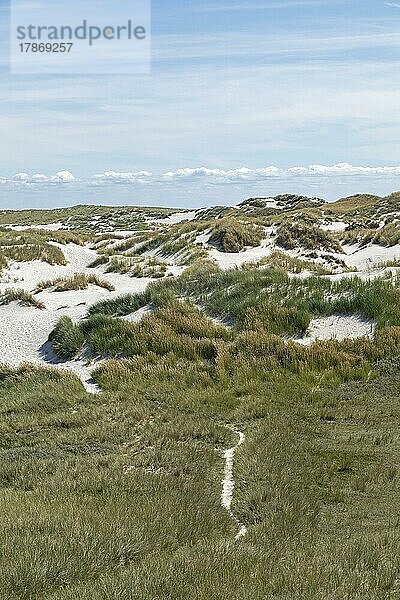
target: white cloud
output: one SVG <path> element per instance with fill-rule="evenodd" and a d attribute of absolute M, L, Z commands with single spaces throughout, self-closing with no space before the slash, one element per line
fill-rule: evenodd
<path fill-rule="evenodd" d="M 163 181 L 172 181 L 194 179 L 205 179 L 216 182 L 230 183 L 244 181 L 260 181 L 270 178 L 284 178 L 305 177 L 328 176 L 383 176 L 387 175 L 396 176 L 400 176 L 400 166 L 354 166 L 346 162 L 330 165 L 326 165 L 314 164 L 307 167 L 303 166 L 292 167 L 285 170 L 272 165 L 264 168 L 254 169 L 243 167 L 231 170 L 213 169 L 204 167 L 194 168 L 184 168 L 168 172 L 163 175 Z"/>
<path fill-rule="evenodd" d="M 70 172 L 65 170 L 57 173 L 56 172 L 56 176 L 52 178 L 52 181 L 64 182 L 64 183 L 76 181 L 74 175 Z"/>
<path fill-rule="evenodd" d="M 147 171 L 131 172 L 124 172 L 106 171 L 106 172 L 99 174 L 94 175 L 92 179 L 97 182 L 110 183 L 130 184 L 135 183 L 142 183 L 151 177 L 152 173 Z"/>
<path fill-rule="evenodd" d="M 400 8 L 400 3 L 398 2 L 385 2 L 385 6 L 396 8 Z"/>
<path fill-rule="evenodd" d="M 76 181 L 75 177 L 70 171 L 64 170 L 56 173 L 55 175 L 49 176 L 42 173 L 38 173 L 31 175 L 27 173 L 23 172 L 18 173 L 14 175 L 10 179 L 3 177 L 4 182 L 11 182 L 17 184 L 30 184 L 53 183 L 71 183 Z"/>
<path fill-rule="evenodd" d="M 354 166 L 345 162 L 331 166 L 319 165 L 310 165 L 305 173 L 312 175 L 346 175 L 344 176 L 353 175 L 400 175 L 400 166 L 379 166 L 375 167 L 363 166 Z"/>
<path fill-rule="evenodd" d="M 52 179 L 49 179 L 46 175 L 38 173 L 40 174 L 34 174 L 30 180 L 28 180 L 28 182 L 33 183 L 41 183 L 50 181 Z"/>
<path fill-rule="evenodd" d="M 197 178 L 209 178 L 222 181 L 237 181 L 277 176 L 280 174 L 280 170 L 274 166 L 270 166 L 259 169 L 251 169 L 247 167 L 243 167 L 231 170 L 211 169 L 205 167 L 193 168 L 184 168 L 168 172 L 163 175 L 163 180 L 170 181 L 178 179 Z"/>
<path fill-rule="evenodd" d="M 207 167 L 181 168 L 160 174 L 154 174 L 149 171 L 125 172 L 107 171 L 84 178 L 77 178 L 71 172 L 64 170 L 50 176 L 42 173 L 30 175 L 24 172 L 18 173 L 9 178 L 0 175 L 0 182 L 2 186 L 7 184 L 14 188 L 28 186 L 62 186 L 67 184 L 73 189 L 84 189 L 89 187 L 98 186 L 105 188 L 112 185 L 131 186 L 146 184 L 161 187 L 189 183 L 197 183 L 200 188 L 204 185 L 251 185 L 270 181 L 293 181 L 306 180 L 318 182 L 327 177 L 336 182 L 349 177 L 364 178 L 395 178 L 400 177 L 400 166 L 356 166 L 346 162 L 331 165 L 313 164 L 306 166 L 296 166 L 285 169 L 272 165 L 260 168 L 241 167 L 232 169 L 211 168 Z"/>
<path fill-rule="evenodd" d="M 15 181 L 26 182 L 24 181 L 29 181 L 30 177 L 27 173 L 18 173 L 14 175 L 12 179 Z"/>

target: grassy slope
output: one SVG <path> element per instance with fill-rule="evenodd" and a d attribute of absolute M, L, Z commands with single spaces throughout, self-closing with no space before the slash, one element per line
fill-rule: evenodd
<path fill-rule="evenodd" d="M 336 312 L 349 313 L 362 313 L 365 317 L 376 319 L 380 328 L 400 324 L 400 313 L 398 309 L 400 289 L 400 280 L 377 279 L 373 281 L 362 281 L 358 278 L 348 278 L 338 281 L 315 277 L 310 277 L 304 280 L 289 277 L 281 268 L 254 269 L 247 266 L 241 269 L 220 270 L 211 264 L 203 263 L 188 270 L 179 278 L 151 284 L 145 293 L 121 298 L 110 302 L 100 303 L 91 308 L 91 314 L 124 315 L 151 302 L 158 307 L 172 306 L 182 298 L 188 298 L 203 307 L 207 313 L 217 318 L 235 322 L 237 332 L 261 329 L 266 332 L 281 335 L 293 333 L 305 333 L 312 315 L 330 315 Z"/>
<path fill-rule="evenodd" d="M 318 390 L 318 376 L 309 372 L 300 377 L 277 371 L 271 373 L 242 359 L 224 366 L 222 358 L 216 370 L 200 362 L 182 361 L 171 356 L 161 359 L 138 359 L 110 365 L 97 375 L 106 392 L 98 397 L 89 396 L 72 376 L 41 372 L 3 373 L 0 391 L 2 445 L 0 459 L 2 549 L 0 555 L 0 582 L 3 599 L 86 600 L 125 599 L 140 600 L 198 598 L 206 600 L 275 598 L 286 599 L 391 599 L 400 567 L 398 510 L 399 494 L 398 458 L 400 413 L 398 399 L 400 380 L 397 371 L 369 382 L 345 385 L 336 390 Z M 233 509 L 250 528 L 246 538 L 234 543 L 235 526 L 219 503 L 223 464 L 221 450 L 234 442 L 223 423 L 237 422 L 247 437 L 235 464 L 237 484 Z"/>
<path fill-rule="evenodd" d="M 158 217 L 163 218 L 180 211 L 180 209 L 168 209 L 157 207 L 131 207 L 78 205 L 73 207 L 48 210 L 36 210 L 32 209 L 19 211 L 12 211 L 10 210 L 0 211 L 0 225 L 8 224 L 21 225 L 49 224 L 61 222 L 67 224 L 72 228 L 81 224 L 85 224 L 90 225 L 91 221 L 94 217 L 101 219 L 113 220 L 122 226 L 124 223 L 129 224 L 146 216 Z"/>
<path fill-rule="evenodd" d="M 130 344 L 141 356 L 111 362 L 97 371 L 96 378 L 105 392 L 98 396 L 88 395 L 73 375 L 41 370 L 0 368 L 0 587 L 2 600 L 221 600 L 299 600 L 388 600 L 400 594 L 399 470 L 400 420 L 400 318 L 398 310 L 398 283 L 345 281 L 338 284 L 315 278 L 297 284 L 278 269 L 262 271 L 249 268 L 222 273 L 212 267 L 191 270 L 179 280 L 154 285 L 146 294 L 100 305 L 81 330 L 58 332 L 57 343 L 73 342 L 72 355 L 86 335 L 100 350 L 115 340 L 116 355 Z M 377 318 L 379 331 L 375 342 L 319 344 L 311 350 L 284 343 L 276 334 L 305 330 L 310 315 L 346 309 Z M 235 542 L 236 525 L 219 505 L 224 464 L 221 450 L 234 444 L 234 437 L 225 426 L 235 422 L 247 435 L 236 455 L 234 513 L 250 528 L 245 539 Z M 159 310 L 138 327 L 103 314 L 124 314 L 152 302 Z M 214 316 L 235 319 L 233 330 L 214 324 L 181 300 L 188 295 Z M 276 314 L 283 300 L 285 310 Z"/>
<path fill-rule="evenodd" d="M 329 204 L 329 211 L 335 214 L 345 214 L 353 211 L 367 208 L 376 204 L 380 202 L 382 198 L 378 196 L 367 194 L 359 194 L 343 198 L 333 203 Z"/>

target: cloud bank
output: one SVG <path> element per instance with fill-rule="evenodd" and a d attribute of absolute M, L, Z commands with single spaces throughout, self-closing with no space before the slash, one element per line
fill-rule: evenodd
<path fill-rule="evenodd" d="M 40 173 L 32 174 L 21 172 L 10 177 L 0 176 L 0 185 L 19 186 L 28 186 L 32 187 L 50 185 L 66 185 L 83 184 L 91 186 L 123 185 L 127 186 L 149 184 L 177 184 L 190 181 L 207 184 L 232 184 L 249 182 L 254 183 L 267 181 L 273 179 L 289 180 L 299 178 L 308 178 L 312 179 L 324 177 L 332 178 L 353 177 L 400 177 L 400 166 L 355 166 L 345 162 L 332 165 L 313 164 L 308 166 L 296 166 L 285 169 L 272 165 L 261 168 L 255 168 L 243 167 L 225 170 L 218 168 L 199 167 L 193 168 L 182 168 L 160 174 L 155 174 L 149 171 L 125 172 L 107 171 L 95 174 L 87 178 L 78 177 L 67 170 L 60 171 L 53 175 L 48 175 Z"/>

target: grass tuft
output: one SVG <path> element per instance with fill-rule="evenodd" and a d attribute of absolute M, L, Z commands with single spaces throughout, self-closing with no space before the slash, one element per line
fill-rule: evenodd
<path fill-rule="evenodd" d="M 209 239 L 209 243 L 216 245 L 221 251 L 231 253 L 243 251 L 248 246 L 258 246 L 263 238 L 263 229 L 259 226 L 252 224 L 245 223 L 229 218 L 223 218 L 213 227 Z"/>
<path fill-rule="evenodd" d="M 64 278 L 57 278 L 53 280 L 48 280 L 40 282 L 35 289 L 35 293 L 39 293 L 47 289 L 53 288 L 53 291 L 58 292 L 73 290 L 85 290 L 90 284 L 98 286 L 110 291 L 114 291 L 115 287 L 109 282 L 100 278 L 94 274 L 89 275 L 83 274 L 74 274 L 73 276 Z"/>
<path fill-rule="evenodd" d="M 69 360 L 75 358 L 81 349 L 84 343 L 84 337 L 79 326 L 73 324 L 72 320 L 68 317 L 64 316 L 59 321 L 50 335 L 49 340 L 55 353 L 60 359 Z"/>
<path fill-rule="evenodd" d="M 38 300 L 30 293 L 24 290 L 20 289 L 9 288 L 0 294 L 0 305 L 6 305 L 12 302 L 17 302 L 23 306 L 31 306 L 42 310 L 46 308 L 44 303 Z"/>

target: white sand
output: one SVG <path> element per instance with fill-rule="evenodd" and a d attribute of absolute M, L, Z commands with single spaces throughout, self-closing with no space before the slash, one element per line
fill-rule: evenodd
<path fill-rule="evenodd" d="M 15 231 L 25 231 L 30 229 L 34 229 L 52 231 L 56 231 L 60 230 L 64 228 L 64 224 L 60 222 L 56 222 L 58 223 L 54 223 L 43 225 L 7 225 L 5 226 L 6 228 L 11 229 Z"/>
<path fill-rule="evenodd" d="M 400 259 L 400 244 L 390 247 L 384 247 L 373 244 L 360 249 L 358 245 L 348 245 L 343 247 L 345 254 L 338 254 L 337 256 L 343 260 L 348 267 L 355 267 L 360 271 L 366 271 L 370 270 L 380 263 L 397 259 Z"/>
<path fill-rule="evenodd" d="M 294 340 L 303 345 L 308 345 L 317 340 L 336 340 L 340 341 L 348 338 L 353 339 L 364 337 L 372 338 L 375 330 L 375 324 L 359 316 L 347 315 L 334 315 L 325 317 L 319 317 L 312 320 L 306 337 Z"/>
<path fill-rule="evenodd" d="M 222 483 L 222 487 L 221 504 L 224 509 L 228 511 L 230 515 L 239 527 L 239 531 L 235 537 L 236 540 L 242 538 L 247 532 L 246 526 L 239 522 L 237 518 L 234 514 L 231 509 L 235 484 L 234 476 L 233 472 L 235 451 L 245 442 L 245 434 L 233 427 L 229 426 L 227 428 L 239 436 L 238 443 L 233 447 L 224 451 L 225 465 L 224 479 Z"/>
<path fill-rule="evenodd" d="M 400 271 L 400 267 L 396 267 L 376 268 L 372 267 L 371 270 L 363 271 L 338 273 L 331 275 L 321 276 L 327 278 L 333 281 L 338 281 L 345 278 L 349 278 L 356 277 L 362 280 L 367 281 L 371 281 L 380 277 L 393 277 L 399 275 Z"/>
<path fill-rule="evenodd" d="M 89 247 L 72 244 L 64 245 L 54 243 L 64 254 L 68 262 L 66 266 L 54 266 L 38 261 L 26 263 L 12 263 L 2 275 L 0 281 L 0 293 L 7 288 L 23 289 L 32 292 L 40 281 L 70 276 L 76 273 L 96 274 L 114 284 L 116 291 L 111 293 L 104 289 L 91 285 L 87 290 L 59 292 L 45 290 L 35 296 L 46 305 L 46 310 L 41 311 L 32 307 L 22 307 L 15 303 L 0 307 L 0 361 L 16 366 L 26 362 L 51 366 L 57 361 L 46 352 L 46 344 L 49 335 L 57 321 L 64 315 L 68 316 L 75 322 L 85 317 L 89 306 L 101 300 L 115 298 L 123 294 L 142 292 L 152 280 L 148 278 L 136 278 L 116 273 L 104 273 L 104 265 L 91 270 L 87 266 L 98 257 L 97 252 Z M 357 276 L 368 280 L 388 273 L 395 274 L 399 271 L 395 268 L 377 268 L 377 264 L 400 257 L 400 244 L 391 248 L 372 245 L 361 249 L 356 245 L 344 247 L 344 253 L 331 255 L 341 259 L 350 267 L 357 268 L 357 273 L 345 273 L 328 276 L 332 279 Z M 336 315 L 332 317 L 317 318 L 312 321 L 308 335 L 298 343 L 309 344 L 318 339 L 323 340 L 353 338 L 374 335 L 374 324 L 356 316 Z M 274 228 L 265 228 L 265 238 L 259 246 L 236 253 L 223 253 L 208 244 L 210 232 L 205 231 L 197 237 L 197 242 L 207 248 L 209 256 L 223 269 L 238 267 L 249 262 L 254 262 L 270 255 L 276 249 Z M 87 389 L 94 390 L 90 377 L 91 367 L 83 360 L 55 364 L 57 368 L 66 368 L 78 374 Z M 190 211 L 183 213 L 177 213 L 161 221 L 171 224 L 195 218 L 198 211 Z M 146 307 L 124 318 L 132 322 L 137 322 L 151 311 L 151 307 Z M 329 231 L 339 231 L 345 229 L 346 223 L 332 222 L 322 226 Z M 167 273 L 176 277 L 185 269 L 175 264 L 172 257 Z M 61 222 L 38 227 L 45 229 L 61 229 Z M 301 258 L 307 258 L 306 254 L 300 250 L 286 253 Z M 234 480 L 226 477 L 225 504 L 229 496 L 229 483 Z M 28 228 L 15 226 L 15 230 Z M 228 467 L 230 454 L 226 456 Z M 156 249 L 148 253 L 158 253 Z"/>
<path fill-rule="evenodd" d="M 0 281 L 0 292 L 8 288 L 23 289 L 31 292 L 41 280 L 70 276 L 76 273 L 96 274 L 110 281 L 116 288 L 115 292 L 109 292 L 102 288 L 91 285 L 87 290 L 77 291 L 55 292 L 46 290 L 36 295 L 37 299 L 45 303 L 46 310 L 20 306 L 14 302 L 5 306 L 0 306 L 0 362 L 14 366 L 18 366 L 25 362 L 70 370 L 79 376 L 87 389 L 94 392 L 95 386 L 90 381 L 90 369 L 84 360 L 65 363 L 56 362 L 54 357 L 49 354 L 46 344 L 50 333 L 61 316 L 68 316 L 75 322 L 86 316 L 89 306 L 101 300 L 115 298 L 123 294 L 143 292 L 151 280 L 147 278 L 134 278 L 124 275 L 111 273 L 104 275 L 101 268 L 89 269 L 88 265 L 99 255 L 93 250 L 73 244 L 63 246 L 56 244 L 64 253 L 68 261 L 66 266 L 54 266 L 38 261 L 26 263 L 14 263 L 3 274 Z"/>
<path fill-rule="evenodd" d="M 166 218 L 162 219 L 149 219 L 149 221 L 154 223 L 161 224 L 171 225 L 180 223 L 184 221 L 189 221 L 195 219 L 197 213 L 196 209 L 192 211 L 182 212 L 175 213 Z"/>
<path fill-rule="evenodd" d="M 208 242 L 211 234 L 210 230 L 207 230 L 197 236 L 194 243 L 196 244 L 200 244 L 204 246 L 207 245 Z"/>
<path fill-rule="evenodd" d="M 320 226 L 322 230 L 330 232 L 341 232 L 345 231 L 348 226 L 348 224 L 344 222 L 339 221 L 335 221 L 329 223 L 323 224 Z"/>
<path fill-rule="evenodd" d="M 254 247 L 250 247 L 240 252 L 234 253 L 229 253 L 221 252 L 215 248 L 208 251 L 209 257 L 210 259 L 215 260 L 221 269 L 228 269 L 241 266 L 246 263 L 250 262 L 254 262 L 268 256 L 276 249 L 272 242 L 272 240 L 269 236 L 267 239 L 263 240 L 260 246 Z"/>
<path fill-rule="evenodd" d="M 141 308 L 134 312 L 128 315 L 120 317 L 122 321 L 123 320 L 133 323 L 137 323 L 141 321 L 144 317 L 154 312 L 154 307 L 151 305 L 145 305 L 147 306 Z"/>

